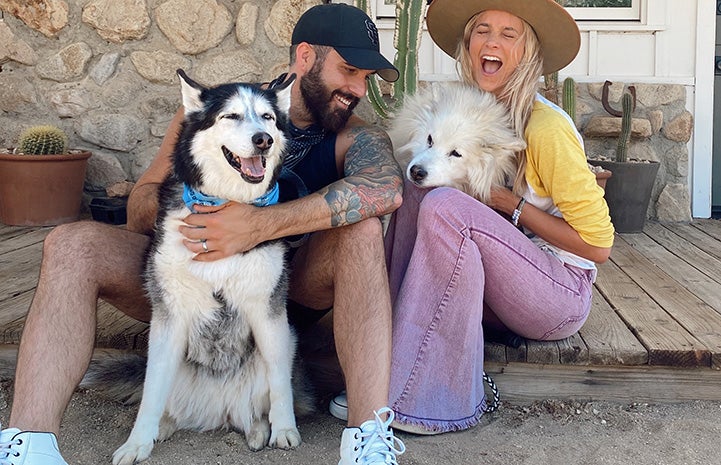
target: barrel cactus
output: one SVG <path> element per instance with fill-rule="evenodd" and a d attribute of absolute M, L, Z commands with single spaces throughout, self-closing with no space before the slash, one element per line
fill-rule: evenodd
<path fill-rule="evenodd" d="M 41 125 L 28 128 L 20 135 L 16 149 L 17 153 L 31 155 L 44 155 L 63 154 L 67 153 L 68 142 L 68 138 L 64 131 L 57 127 L 49 125 Z"/>

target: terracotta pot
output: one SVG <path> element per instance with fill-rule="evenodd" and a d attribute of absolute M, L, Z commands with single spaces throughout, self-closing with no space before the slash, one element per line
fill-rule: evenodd
<path fill-rule="evenodd" d="M 17 155 L 0 153 L 0 222 L 8 225 L 27 226 L 50 226 L 77 220 L 79 216 L 84 182 L 87 164 L 87 159 L 91 156 L 91 152 L 84 151 L 61 155 Z"/>
<path fill-rule="evenodd" d="M 608 179 L 612 176 L 612 172 L 608 170 L 604 169 L 603 171 L 598 171 L 600 172 L 595 173 L 596 177 L 596 181 L 599 186 L 603 189 L 605 190 Z"/>

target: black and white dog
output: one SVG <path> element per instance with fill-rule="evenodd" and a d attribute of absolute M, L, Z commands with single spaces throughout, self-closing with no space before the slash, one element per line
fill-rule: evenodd
<path fill-rule="evenodd" d="M 243 433 L 251 450 L 259 450 L 265 447 L 294 448 L 301 442 L 294 414 L 291 374 L 295 350 L 295 339 L 286 318 L 287 277 L 284 260 L 285 246 L 281 241 L 265 243 L 247 252 L 211 262 L 194 261 L 194 254 L 183 245 L 179 228 L 195 203 L 216 203 L 226 201 L 262 204 L 272 203 L 277 196 L 277 180 L 283 160 L 292 78 L 279 88 L 267 90 L 248 84 L 227 84 L 207 89 L 190 79 L 179 69 L 185 117 L 173 156 L 173 170 L 160 188 L 156 231 L 148 253 L 145 274 L 146 287 L 153 304 L 147 364 L 141 403 L 135 424 L 127 440 L 113 455 L 114 465 L 129 465 L 148 458 L 155 442 L 168 438 L 178 429 L 207 430 L 230 427 Z"/>

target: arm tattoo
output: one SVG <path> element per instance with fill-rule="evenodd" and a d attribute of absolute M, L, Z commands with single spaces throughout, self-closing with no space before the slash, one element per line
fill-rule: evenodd
<path fill-rule="evenodd" d="M 331 210 L 331 223 L 333 227 L 353 224 L 366 218 L 383 215 L 390 212 L 400 199 L 402 184 L 402 176 L 398 165 L 393 157 L 391 142 L 386 133 L 377 127 L 367 126 L 352 129 L 349 136 L 354 139 L 345 156 L 344 169 L 346 177 L 320 191 Z"/>

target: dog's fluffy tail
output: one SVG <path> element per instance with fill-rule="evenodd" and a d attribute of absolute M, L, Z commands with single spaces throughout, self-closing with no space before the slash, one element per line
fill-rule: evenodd
<path fill-rule="evenodd" d="M 137 353 L 118 351 L 110 351 L 93 358 L 85 375 L 79 384 L 79 388 L 93 390 L 112 400 L 131 404 L 138 403 L 142 396 L 143 386 L 147 360 L 146 356 Z"/>
<path fill-rule="evenodd" d="M 139 403 L 142 397 L 143 387 L 147 361 L 147 356 L 133 352 L 109 351 L 94 357 L 85 375 L 79 384 L 79 388 L 92 390 L 111 400 L 131 404 Z M 292 377 L 295 415 L 300 416 L 308 415 L 316 411 L 316 401 L 313 387 L 306 373 L 307 369 L 297 357 L 294 364 Z"/>

